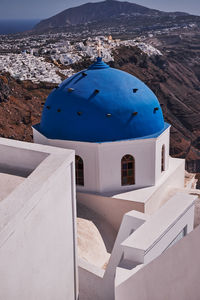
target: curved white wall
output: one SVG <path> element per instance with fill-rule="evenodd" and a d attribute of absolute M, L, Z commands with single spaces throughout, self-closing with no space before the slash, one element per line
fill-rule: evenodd
<path fill-rule="evenodd" d="M 34 138 L 34 142 L 44 144 L 75 150 L 76 154 L 82 158 L 84 163 L 84 186 L 77 186 L 77 191 L 84 192 L 92 192 L 106 195 L 118 193 L 131 190 L 155 185 L 162 175 L 161 170 L 161 161 L 162 145 L 165 145 L 165 166 L 167 171 L 169 156 L 169 127 L 157 138 L 132 140 L 114 142 L 94 143 L 72 141 L 56 140 L 51 140 L 42 135 L 33 127 Z M 135 185 L 125 186 L 121 186 L 121 158 L 128 153 L 135 158 Z"/>

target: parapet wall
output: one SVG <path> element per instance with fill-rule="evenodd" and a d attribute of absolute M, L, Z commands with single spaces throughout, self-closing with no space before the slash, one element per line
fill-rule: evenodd
<path fill-rule="evenodd" d="M 119 199 L 114 198 L 110 197 L 106 197 L 93 194 L 82 193 L 78 192 L 77 195 L 77 201 L 84 205 L 88 207 L 100 215 L 118 232 L 119 229 L 124 215 L 128 212 L 134 210 L 141 212 L 144 212 L 144 204 L 138 202 Z"/>
<path fill-rule="evenodd" d="M 78 296 L 78 290 L 76 252 L 76 210 L 75 187 L 74 164 L 74 152 L 66 150 L 39 145 L 28 143 L 24 143 L 0 139 L 0 161 L 3 166 L 16 172 L 20 166 L 30 170 L 31 174 L 10 194 L 0 202 L 0 280 L 1 284 L 0 293 L 0 299 L 5 300 L 9 300 L 13 299 L 18 300 L 26 299 L 33 300 L 40 299 L 44 300 L 55 299 L 64 300 L 68 299 L 73 300 L 77 300 Z"/>
<path fill-rule="evenodd" d="M 129 271 L 129 278 L 122 282 L 116 285 L 115 292 L 115 300 L 151 300 L 149 299 L 158 300 L 198 300 L 200 293 L 199 277 L 200 245 L 200 226 L 199 226 L 183 239 L 178 242 L 172 247 L 168 249 L 160 256 L 137 272 Z M 122 272 L 118 268 L 118 272 Z"/>

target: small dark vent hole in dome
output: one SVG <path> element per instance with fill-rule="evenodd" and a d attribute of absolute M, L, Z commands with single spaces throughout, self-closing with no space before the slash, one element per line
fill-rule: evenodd
<path fill-rule="evenodd" d="M 138 112 L 133 112 L 132 115 L 133 117 L 137 116 Z"/>
<path fill-rule="evenodd" d="M 88 75 L 84 72 L 82 72 L 82 76 L 85 77 Z"/>
<path fill-rule="evenodd" d="M 110 117 L 113 116 L 109 113 L 105 115 L 108 117 Z"/>
<path fill-rule="evenodd" d="M 57 109 L 57 112 L 61 112 L 61 109 Z"/>
<path fill-rule="evenodd" d="M 82 115 L 82 112 L 77 112 L 77 115 L 80 116 Z"/>
<path fill-rule="evenodd" d="M 75 90 L 72 88 L 68 88 L 68 92 L 73 92 Z"/>
<path fill-rule="evenodd" d="M 136 88 L 134 90 L 133 88 L 133 93 L 135 93 L 139 90 Z"/>
<path fill-rule="evenodd" d="M 94 93 L 97 94 L 100 92 L 98 89 L 95 89 Z"/>
<path fill-rule="evenodd" d="M 50 109 L 50 106 L 46 106 L 47 109 Z"/>
<path fill-rule="evenodd" d="M 154 109 L 154 113 L 156 113 L 159 109 L 160 108 L 156 107 Z"/>

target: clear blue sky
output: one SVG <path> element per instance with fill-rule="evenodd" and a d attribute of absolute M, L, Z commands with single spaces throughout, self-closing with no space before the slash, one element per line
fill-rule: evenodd
<path fill-rule="evenodd" d="M 0 19 L 42 19 L 47 18 L 67 8 L 80 5 L 81 4 L 89 2 L 98 2 L 101 0 L 39 0 L 0 0 Z M 131 2 L 146 6 L 152 8 L 158 9 L 166 11 L 181 11 L 190 13 L 200 15 L 200 0 L 128 0 Z"/>

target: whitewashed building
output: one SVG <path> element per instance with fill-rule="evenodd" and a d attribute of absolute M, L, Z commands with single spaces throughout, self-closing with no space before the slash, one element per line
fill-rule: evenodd
<path fill-rule="evenodd" d="M 181 159 L 170 158 L 169 150 L 170 125 L 164 122 L 162 111 L 157 98 L 149 88 L 134 76 L 111 68 L 99 59 L 86 70 L 82 71 L 67 79 L 50 94 L 44 106 L 41 122 L 33 127 L 34 144 L 0 138 L 0 300 L 125 300 L 189 300 L 199 300 L 200 290 L 199 281 L 200 253 L 200 230 L 195 202 L 199 191 L 194 189 L 194 176 L 187 176 L 187 188 L 184 184 L 185 161 Z"/>
<path fill-rule="evenodd" d="M 136 300 L 161 299 L 183 300 L 182 295 L 190 295 L 192 299 L 197 300 L 194 295 L 200 292 L 194 272 L 190 272 L 183 278 L 180 264 L 173 270 L 173 263 L 176 258 L 175 247 L 181 245 L 178 241 L 193 231 L 194 217 L 194 202 L 197 197 L 188 193 L 184 187 L 184 174 L 185 164 L 184 160 L 169 157 L 169 150 L 170 125 L 164 122 L 162 111 L 158 100 L 153 92 L 142 82 L 130 74 L 111 68 L 98 58 L 96 62 L 87 69 L 67 79 L 50 94 L 45 104 L 40 124 L 34 125 L 33 130 L 35 143 L 48 145 L 75 150 L 75 154 L 77 201 L 81 208 L 87 209 L 87 214 L 81 214 L 83 218 L 93 222 L 99 230 L 105 250 L 105 261 L 98 262 L 103 250 L 98 253 L 95 237 L 92 244 L 88 243 L 89 227 L 77 233 L 79 240 L 86 238 L 84 246 L 80 251 L 79 260 L 79 294 L 80 300 L 113 300 L 132 299 Z M 142 276 L 150 264 L 172 251 L 168 262 L 171 266 L 164 277 L 171 285 L 173 292 L 169 293 L 168 288 L 161 282 L 162 287 L 157 293 L 148 286 L 153 279 L 148 271 L 144 283 Z M 153 278 L 161 277 L 161 270 L 165 267 L 162 259 L 157 268 L 159 277 L 154 268 Z M 183 284 L 186 288 L 186 293 L 181 292 Z M 137 287 L 134 281 L 138 282 L 138 291 L 133 290 Z M 181 282 L 170 281 L 170 277 Z M 187 249 L 187 241 L 183 239 Z M 192 278 L 188 283 L 188 275 Z M 137 274 L 142 274 L 138 280 Z M 185 254 L 183 258 L 190 258 Z M 92 259 L 93 254 L 97 257 Z M 188 263 L 182 261 L 183 265 Z"/>

